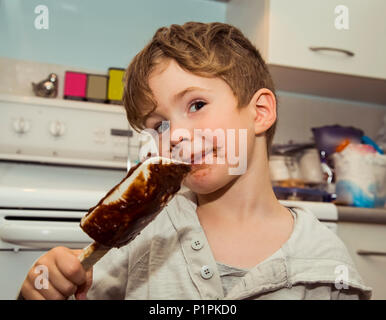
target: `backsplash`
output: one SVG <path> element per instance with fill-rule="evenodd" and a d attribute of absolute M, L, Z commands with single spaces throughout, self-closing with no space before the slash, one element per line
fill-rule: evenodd
<path fill-rule="evenodd" d="M 38 62 L 13 59 L 0 57 L 0 93 L 4 93 L 23 96 L 35 96 L 32 90 L 31 82 L 38 82 L 46 78 L 51 73 L 56 73 L 59 79 L 58 86 L 58 98 L 63 98 L 64 78 L 64 73 L 68 70 L 91 73 L 102 74 L 107 74 L 107 70 L 99 70 L 53 64 L 43 63 Z"/>
<path fill-rule="evenodd" d="M 144 0 L 138 1 L 116 0 L 112 1 L 78 0 L 53 1 L 45 0 L 0 0 L 0 56 L 24 60 L 28 60 L 105 70 L 112 66 L 125 66 L 150 40 L 157 29 L 174 23 L 180 24 L 189 21 L 195 21 L 210 22 L 214 21 L 225 22 L 226 10 L 226 3 L 206 0 Z M 49 28 L 39 30 L 34 26 L 35 8 L 40 5 L 46 5 L 49 11 Z"/>

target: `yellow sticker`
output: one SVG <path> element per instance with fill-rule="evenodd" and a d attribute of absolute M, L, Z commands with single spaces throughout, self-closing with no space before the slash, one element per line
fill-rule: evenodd
<path fill-rule="evenodd" d="M 125 70 L 110 69 L 109 72 L 108 96 L 109 101 L 110 100 L 122 100 L 124 86 L 123 85 L 123 78 Z"/>

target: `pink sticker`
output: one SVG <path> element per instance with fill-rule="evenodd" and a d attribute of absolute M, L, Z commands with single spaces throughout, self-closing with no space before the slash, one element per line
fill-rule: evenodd
<path fill-rule="evenodd" d="M 86 96 L 87 74 L 83 73 L 71 72 L 66 71 L 65 75 L 64 96 L 80 97 L 84 97 Z"/>

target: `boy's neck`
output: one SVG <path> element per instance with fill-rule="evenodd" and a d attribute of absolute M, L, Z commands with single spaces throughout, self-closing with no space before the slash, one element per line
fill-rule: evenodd
<path fill-rule="evenodd" d="M 251 218 L 263 218 L 281 211 L 282 207 L 278 201 L 273 191 L 269 171 L 268 161 L 266 152 L 257 152 L 258 148 L 256 148 L 247 170 L 245 174 L 238 176 L 230 183 L 224 187 L 210 194 L 197 194 L 198 206 L 198 210 L 205 215 L 219 216 L 223 219 L 227 219 L 231 220 L 236 219 L 239 221 Z"/>

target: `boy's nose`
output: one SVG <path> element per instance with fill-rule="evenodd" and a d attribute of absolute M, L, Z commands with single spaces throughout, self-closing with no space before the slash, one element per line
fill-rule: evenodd
<path fill-rule="evenodd" d="M 180 159 L 178 158 L 190 157 L 190 152 L 191 146 L 190 148 L 191 139 L 192 139 L 190 131 L 186 128 L 182 127 L 171 126 L 170 129 L 171 129 L 170 136 L 170 151 L 171 157 Z"/>
<path fill-rule="evenodd" d="M 177 139 L 171 139 L 170 145 L 171 143 L 171 149 L 183 141 L 185 139 L 181 136 Z"/>
<path fill-rule="evenodd" d="M 171 139 L 170 144 L 170 152 L 171 152 L 176 148 L 182 148 L 183 146 L 184 145 L 189 142 L 189 139 L 186 137 L 180 136 L 176 139 Z"/>
<path fill-rule="evenodd" d="M 191 141 L 191 134 L 189 129 L 184 126 L 181 126 L 181 123 L 178 125 L 170 123 L 170 128 L 169 126 L 170 132 L 170 143 L 172 148 L 181 143 Z"/>

